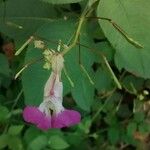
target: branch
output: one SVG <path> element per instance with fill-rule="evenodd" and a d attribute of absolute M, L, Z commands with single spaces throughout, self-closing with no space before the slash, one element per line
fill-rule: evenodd
<path fill-rule="evenodd" d="M 99 19 L 107 21 L 112 24 L 115 29 L 130 43 L 136 47 L 139 48 L 143 48 L 143 47 L 140 43 L 136 41 L 127 34 L 120 26 L 111 19 L 110 18 L 100 17 L 85 17 L 88 18 Z"/>

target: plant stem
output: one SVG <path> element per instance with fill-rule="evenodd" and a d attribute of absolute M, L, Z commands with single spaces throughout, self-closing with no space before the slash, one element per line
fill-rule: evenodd
<path fill-rule="evenodd" d="M 111 19 L 110 18 L 100 17 L 85 17 L 88 18 L 99 19 L 107 21 L 112 24 L 113 27 L 119 32 L 120 32 L 120 33 L 127 41 L 133 45 L 138 48 L 143 48 L 143 46 L 128 35 L 120 26 Z"/>
<path fill-rule="evenodd" d="M 87 16 L 88 17 L 90 15 L 93 10 L 91 7 L 89 10 L 88 6 L 89 5 L 87 5 L 84 10 L 82 14 L 81 15 L 78 25 L 75 35 L 74 39 L 71 45 L 68 45 L 70 46 L 63 50 L 64 51 L 60 54 L 64 55 L 75 46 L 76 46 L 77 42 L 78 42 L 78 38 L 83 24 Z"/>
<path fill-rule="evenodd" d="M 114 81 L 119 89 L 122 89 L 122 87 L 119 81 L 111 68 L 108 62 L 106 57 L 104 56 L 103 55 L 103 59 L 110 73 L 111 74 Z"/>

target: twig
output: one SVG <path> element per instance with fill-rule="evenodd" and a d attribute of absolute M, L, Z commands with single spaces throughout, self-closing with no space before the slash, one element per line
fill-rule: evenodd
<path fill-rule="evenodd" d="M 136 41 L 127 34 L 120 26 L 111 19 L 110 18 L 100 17 L 85 17 L 88 18 L 99 19 L 107 21 L 112 24 L 114 28 L 118 31 L 120 32 L 118 33 L 122 33 L 121 34 L 127 41 L 133 45 L 138 48 L 143 48 L 143 47 L 140 43 Z"/>

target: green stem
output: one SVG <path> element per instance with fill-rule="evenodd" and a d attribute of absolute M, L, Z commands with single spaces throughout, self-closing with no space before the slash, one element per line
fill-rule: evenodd
<path fill-rule="evenodd" d="M 64 52 L 63 50 L 62 55 L 64 55 L 71 49 L 76 45 L 78 38 L 78 37 L 80 33 L 81 28 L 84 21 L 84 17 L 81 17 L 79 22 L 77 30 L 75 36 L 74 40 L 70 46 L 68 48 L 64 49 Z"/>
<path fill-rule="evenodd" d="M 104 56 L 102 57 L 110 73 L 111 74 L 113 79 L 115 83 L 119 89 L 122 89 L 122 87 L 119 81 L 111 68 L 108 62 L 106 57 Z"/>
<path fill-rule="evenodd" d="M 93 81 L 85 68 L 81 63 L 80 66 L 82 70 L 85 74 L 89 80 L 89 82 L 93 85 L 94 85 L 94 81 Z"/>
<path fill-rule="evenodd" d="M 104 108 L 108 102 L 109 101 L 109 97 L 108 97 L 104 104 L 101 106 L 92 118 L 91 122 L 94 122 L 96 118 L 97 118 L 99 114 Z"/>
<path fill-rule="evenodd" d="M 110 18 L 100 17 L 85 17 L 88 18 L 99 19 L 107 21 L 112 24 L 113 27 L 124 37 L 127 41 L 133 45 L 138 48 L 143 48 L 143 44 L 142 46 L 139 42 L 136 41 L 127 34 L 120 26 L 111 19 Z"/>
<path fill-rule="evenodd" d="M 84 10 L 80 18 L 77 29 L 75 35 L 74 39 L 71 45 L 68 45 L 70 46 L 63 50 L 64 51 L 60 54 L 64 55 L 75 46 L 76 46 L 77 42 L 78 42 L 78 38 L 83 24 L 87 16 L 88 17 L 90 15 L 93 10 L 94 9 L 88 9 L 88 5 L 87 5 Z"/>
<path fill-rule="evenodd" d="M 73 86 L 74 88 L 74 83 L 73 82 L 69 76 L 65 67 L 63 69 L 66 77 L 67 77 L 68 80 L 72 88 Z"/>
<path fill-rule="evenodd" d="M 16 51 L 15 55 L 19 55 L 25 48 L 34 38 L 32 35 L 21 47 L 20 49 Z"/>

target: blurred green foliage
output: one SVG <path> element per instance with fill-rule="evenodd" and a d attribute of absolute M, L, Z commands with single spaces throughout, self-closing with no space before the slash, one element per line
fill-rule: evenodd
<path fill-rule="evenodd" d="M 139 0 L 134 1 L 128 0 L 88 0 L 29 0 L 4 0 L 0 2 L 0 30 L 2 38 L 0 49 L 1 52 L 0 57 L 0 149 L 5 150 L 77 150 L 135 150 L 150 150 L 150 145 L 149 141 L 150 133 L 150 98 L 149 94 L 150 90 L 150 75 L 149 66 L 150 58 L 149 49 L 150 29 L 149 25 L 150 21 L 150 2 L 146 0 L 141 1 Z M 64 72 L 61 77 L 64 85 L 64 106 L 78 110 L 82 116 L 82 120 L 80 124 L 69 128 L 59 129 L 51 129 L 45 132 L 40 130 L 29 124 L 25 123 L 22 117 L 22 111 L 25 105 L 34 105 L 38 106 L 42 100 L 44 85 L 51 71 L 44 70 L 42 66 L 44 62 L 40 59 L 42 56 L 42 51 L 35 48 L 31 42 L 25 49 L 21 55 L 15 56 L 10 60 L 6 57 L 4 48 L 6 36 L 15 41 L 16 50 L 19 47 L 32 35 L 46 43 L 49 48 L 56 50 L 59 39 L 65 44 L 70 44 L 77 29 L 80 16 L 85 8 L 93 10 L 89 17 L 85 19 L 80 32 L 80 37 L 78 43 L 64 56 L 67 73 L 74 83 L 74 87 L 71 86 Z M 28 67 L 22 74 L 22 76 L 15 80 L 14 76 L 25 64 L 37 60 L 37 61 Z M 105 62 L 103 58 L 104 55 L 122 87 L 122 89 L 118 89 L 113 76 Z M 91 79 L 80 66 L 83 65 Z M 136 46 L 137 42 L 143 46 L 141 49 Z M 94 85 L 90 82 L 94 81 Z"/>

